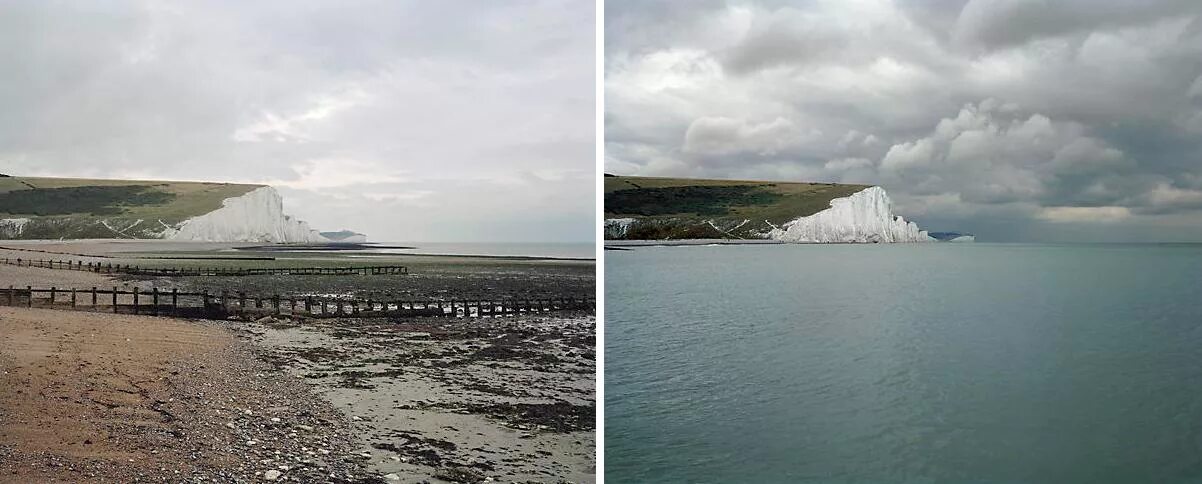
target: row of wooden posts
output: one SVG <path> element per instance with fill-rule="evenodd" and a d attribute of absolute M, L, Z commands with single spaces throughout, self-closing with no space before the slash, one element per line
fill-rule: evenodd
<path fill-rule="evenodd" d="M 560 311 L 595 311 L 595 299 L 574 297 L 528 299 L 423 301 L 302 296 L 249 296 L 242 292 L 181 292 L 175 288 L 165 292 L 155 288 L 148 292 L 135 287 L 130 290 L 92 288 L 88 289 L 36 288 L 29 286 L 22 288 L 11 286 L 1 290 L 0 302 L 10 306 L 37 307 L 120 313 L 205 318 L 223 318 L 231 316 L 299 315 L 309 317 L 358 317 L 362 318 L 420 316 L 455 317 L 499 317 Z"/>
<path fill-rule="evenodd" d="M 122 274 L 147 276 L 234 276 L 275 275 L 400 275 L 409 274 L 406 266 L 314 267 L 292 268 L 166 268 L 157 267 L 149 268 L 132 265 L 64 260 L 32 260 L 3 258 L 2 263 L 8 265 L 64 270 L 71 270 L 104 274 Z"/>

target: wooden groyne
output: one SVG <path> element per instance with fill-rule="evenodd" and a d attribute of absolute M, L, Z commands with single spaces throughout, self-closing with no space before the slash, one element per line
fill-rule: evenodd
<path fill-rule="evenodd" d="M 129 290 L 96 288 L 19 288 L 10 286 L 0 289 L 0 305 L 23 307 L 213 319 L 224 319 L 232 316 L 251 317 L 286 315 L 316 318 L 350 317 L 361 318 L 426 317 L 505 317 L 566 311 L 595 311 L 595 298 L 564 297 L 531 299 L 469 300 L 393 300 L 389 298 L 367 299 L 310 296 L 250 295 L 240 292 L 183 292 L 176 289 L 143 291 L 136 287 Z"/>
<path fill-rule="evenodd" d="M 222 276 L 231 277 L 265 275 L 402 275 L 408 274 L 407 266 L 376 266 L 330 267 L 274 268 L 202 267 L 142 267 L 137 265 L 63 260 L 36 260 L 3 258 L 0 263 L 21 267 L 30 267 L 61 270 L 70 270 L 103 274 L 122 274 L 144 276 Z"/>

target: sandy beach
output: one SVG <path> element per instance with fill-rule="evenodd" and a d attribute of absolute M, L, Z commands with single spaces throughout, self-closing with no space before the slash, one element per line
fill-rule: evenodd
<path fill-rule="evenodd" d="M 212 324 L 148 317 L 0 307 L 0 482 L 131 482 L 136 480 L 158 482 L 242 481 L 259 479 L 275 471 L 293 481 L 363 482 L 368 476 L 351 450 L 353 446 L 345 417 L 295 379 L 285 378 L 255 356 L 255 351 L 230 331 Z"/>

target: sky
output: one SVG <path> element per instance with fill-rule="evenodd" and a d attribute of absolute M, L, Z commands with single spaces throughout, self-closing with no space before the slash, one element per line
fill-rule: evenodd
<path fill-rule="evenodd" d="M 1126 1 L 1112 0 L 914 0 L 716 1 L 608 0 L 605 7 L 605 171 L 613 174 L 860 183 L 884 186 L 894 201 L 894 211 L 930 230 L 975 233 L 979 240 L 1065 242 L 1202 241 L 1202 3 L 1195 0 Z"/>
<path fill-rule="evenodd" d="M 58 2 L 0 0 L 0 172 L 12 175 L 192 180 L 272 184 L 284 195 L 285 211 L 321 230 L 355 229 L 378 241 L 574 242 L 595 239 L 595 5 L 588 1 L 519 0 L 442 2 L 397 0 L 336 2 L 312 0 L 180 2 L 138 1 Z"/>

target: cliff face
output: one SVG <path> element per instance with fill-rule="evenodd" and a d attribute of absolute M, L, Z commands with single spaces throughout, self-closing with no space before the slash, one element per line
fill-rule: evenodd
<path fill-rule="evenodd" d="M 884 189 L 878 186 L 818 183 L 607 176 L 605 180 L 605 210 L 604 235 L 606 239 L 646 240 L 717 239 L 767 239 L 803 243 L 887 243 L 932 241 L 931 237 L 916 225 L 892 213 L 892 204 Z"/>
<path fill-rule="evenodd" d="M 224 200 L 220 209 L 186 220 L 176 228 L 167 228 L 163 233 L 163 238 L 182 241 L 297 243 L 329 242 L 319 232 L 309 227 L 307 223 L 293 218 L 283 213 L 283 199 L 273 187 L 261 187 L 241 196 Z"/>
<path fill-rule="evenodd" d="M 25 231 L 25 227 L 31 220 L 27 218 L 11 218 L 9 219 L 0 219 L 0 239 L 15 239 L 20 237 Z"/>
<path fill-rule="evenodd" d="M 781 225 L 801 216 L 811 215 L 829 208 L 831 199 L 849 196 L 869 187 L 865 185 L 822 183 L 617 176 L 606 176 L 604 186 L 606 223 L 605 238 L 610 239 L 653 240 L 674 239 L 760 239 Z"/>
<path fill-rule="evenodd" d="M 935 241 L 914 223 L 892 213 L 892 203 L 884 189 L 874 186 L 846 197 L 830 200 L 830 208 L 811 215 L 795 219 L 768 233 L 768 238 L 790 242 L 833 243 L 886 243 Z"/>
<path fill-rule="evenodd" d="M 284 214 L 282 199 L 275 189 L 263 185 L 176 181 L 10 177 L 0 179 L 0 239 L 167 239 L 187 241 L 287 243 L 323 243 L 329 241 L 305 223 Z"/>

